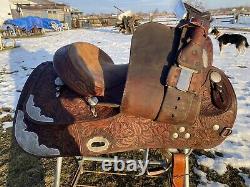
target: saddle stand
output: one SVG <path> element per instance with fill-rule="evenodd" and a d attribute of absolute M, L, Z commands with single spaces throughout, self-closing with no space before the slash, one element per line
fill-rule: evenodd
<path fill-rule="evenodd" d="M 147 168 L 146 175 L 149 177 L 157 177 L 160 175 L 167 173 L 169 181 L 169 185 L 174 187 L 178 186 L 182 186 L 189 187 L 189 156 L 192 152 L 192 150 L 185 149 L 182 153 L 175 153 L 175 154 L 168 152 L 170 157 L 171 154 L 172 158 L 169 157 L 168 159 L 160 161 L 149 161 L 148 165 L 158 166 L 157 168 L 151 169 Z M 76 157 L 77 162 L 78 164 L 78 168 L 75 174 L 71 184 L 72 187 L 76 187 L 79 185 L 78 182 L 81 175 L 85 173 L 93 173 L 113 175 L 117 175 L 124 176 L 128 174 L 122 173 L 112 173 L 104 172 L 90 171 L 84 170 L 83 165 L 85 161 L 99 162 L 103 162 L 108 161 L 113 163 L 118 161 L 109 157 Z M 63 157 L 58 157 L 57 159 L 57 163 L 55 171 L 55 174 L 54 187 L 59 187 L 60 185 L 60 178 L 61 174 L 62 162 Z M 147 150 L 143 150 L 143 159 L 145 163 L 149 158 L 149 149 L 145 149 Z M 128 162 L 132 160 L 126 160 L 123 158 L 122 160 L 127 163 Z M 134 176 L 138 176 L 140 175 L 136 175 Z"/>
<path fill-rule="evenodd" d="M 208 35 L 208 31 L 210 24 L 210 14 L 206 12 L 201 12 L 186 4 L 187 16 L 174 28 L 158 23 L 147 23 L 138 27 L 132 38 L 129 64 L 121 65 L 115 65 L 112 60 L 103 50 L 89 43 L 79 42 L 62 47 L 55 53 L 53 62 L 45 62 L 38 66 L 31 74 L 24 86 L 17 105 L 14 121 L 14 132 L 17 142 L 24 151 L 40 157 L 55 157 L 78 156 L 90 157 L 113 153 L 144 149 L 210 149 L 222 143 L 231 133 L 236 118 L 237 108 L 236 97 L 232 86 L 228 78 L 223 71 L 213 66 L 213 48 L 211 40 Z M 181 154 L 175 154 L 173 164 L 173 184 L 180 187 L 184 185 L 183 179 L 185 175 L 185 156 Z"/>

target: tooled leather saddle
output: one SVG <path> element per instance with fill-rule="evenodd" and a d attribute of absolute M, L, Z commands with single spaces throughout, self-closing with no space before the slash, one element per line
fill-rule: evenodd
<path fill-rule="evenodd" d="M 192 148 L 206 149 L 214 147 L 223 142 L 227 136 L 231 134 L 236 115 L 236 97 L 233 89 L 226 75 L 220 70 L 212 66 L 213 58 L 212 40 L 208 37 L 208 32 L 210 15 L 199 15 L 193 14 L 182 20 L 175 29 L 158 23 L 147 23 L 137 28 L 132 38 L 129 64 L 123 65 L 115 65 L 110 57 L 101 49 L 91 44 L 83 42 L 74 43 L 61 48 L 55 53 L 53 62 L 44 62 L 34 70 L 28 79 L 23 89 L 17 106 L 14 124 L 15 137 L 19 145 L 28 153 L 43 157 L 83 155 L 87 156 L 126 151 L 145 148 Z"/>

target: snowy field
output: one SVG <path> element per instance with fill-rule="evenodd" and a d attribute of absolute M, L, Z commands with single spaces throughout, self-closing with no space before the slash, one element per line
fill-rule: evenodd
<path fill-rule="evenodd" d="M 128 63 L 129 59 L 130 42 L 131 36 L 120 34 L 110 28 L 102 28 L 91 30 L 76 30 L 54 33 L 47 33 L 46 36 L 37 38 L 28 38 L 20 39 L 22 47 L 7 51 L 0 52 L 0 108 L 5 107 L 9 107 L 13 109 L 12 116 L 17 103 L 20 92 L 28 76 L 36 66 L 45 61 L 52 61 L 54 53 L 57 49 L 72 42 L 81 41 L 89 42 L 98 46 L 108 53 L 112 58 L 116 64 L 121 64 Z M 238 112 L 237 119 L 233 133 L 223 144 L 213 149 L 212 152 L 219 152 L 224 156 L 215 156 L 215 159 L 204 156 L 198 157 L 198 164 L 215 170 L 219 175 L 223 175 L 227 170 L 228 165 L 238 169 L 242 167 L 250 169 L 250 111 L 250 49 L 247 48 L 246 55 L 236 56 L 236 50 L 234 46 L 230 46 L 225 48 L 223 56 L 219 54 L 218 42 L 212 38 L 214 46 L 214 65 L 224 70 L 230 79 L 236 92 L 238 103 Z M 201 176 L 202 181 L 212 186 L 226 186 L 215 182 L 208 181 L 205 173 L 197 169 L 196 173 Z M 241 175 L 245 180 L 245 184 L 250 186 L 250 179 L 248 175 L 242 173 Z M 247 37 L 250 43 L 250 32 L 232 31 L 235 33 L 240 33 Z M 5 129 L 13 124 L 9 122 L 4 124 Z M 1 116 L 8 114 L 4 113 Z"/>

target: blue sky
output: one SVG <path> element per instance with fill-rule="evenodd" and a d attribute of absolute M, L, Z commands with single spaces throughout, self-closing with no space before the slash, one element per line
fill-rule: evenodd
<path fill-rule="evenodd" d="M 140 11 L 149 12 L 154 10 L 157 8 L 160 10 L 170 10 L 176 0 L 54 0 L 58 2 L 63 2 L 68 4 L 76 8 L 77 8 L 86 13 L 98 13 L 102 12 L 106 13 L 115 12 L 117 11 L 113 8 L 113 4 L 125 10 Z M 208 8 L 215 8 L 239 6 L 250 6 L 250 0 L 199 0 L 202 1 L 204 6 Z"/>

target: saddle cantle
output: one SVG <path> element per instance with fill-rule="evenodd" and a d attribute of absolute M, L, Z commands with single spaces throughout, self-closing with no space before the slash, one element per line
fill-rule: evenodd
<path fill-rule="evenodd" d="M 207 34 L 206 29 L 197 21 L 180 25 L 176 28 L 171 28 L 158 23 L 148 23 L 139 27 L 133 36 L 131 44 L 130 61 L 128 65 L 115 65 L 110 57 L 103 51 L 92 44 L 81 42 L 71 44 L 56 51 L 53 62 L 45 62 L 38 66 L 32 73 L 25 84 L 18 103 L 14 123 L 15 136 L 19 145 L 28 153 L 43 157 L 59 156 L 96 155 L 146 148 L 185 148 L 206 149 L 214 147 L 223 142 L 227 136 L 231 134 L 236 115 L 236 98 L 233 88 L 226 75 L 220 70 L 212 66 L 213 56 L 212 43 Z"/>

